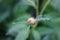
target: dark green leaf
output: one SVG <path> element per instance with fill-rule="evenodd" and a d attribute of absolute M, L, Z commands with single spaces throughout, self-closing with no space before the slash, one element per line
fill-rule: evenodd
<path fill-rule="evenodd" d="M 20 31 L 16 37 L 15 40 L 26 40 L 28 38 L 29 34 L 29 27 L 28 27 L 25 29 Z"/>
<path fill-rule="evenodd" d="M 38 29 L 37 27 L 37 31 L 39 31 L 41 35 L 44 35 L 52 33 L 54 30 L 53 30 L 49 28 L 43 27 L 39 27 Z"/>
<path fill-rule="evenodd" d="M 33 30 L 33 36 L 34 40 L 41 40 L 41 38 L 40 34 L 37 30 Z"/>

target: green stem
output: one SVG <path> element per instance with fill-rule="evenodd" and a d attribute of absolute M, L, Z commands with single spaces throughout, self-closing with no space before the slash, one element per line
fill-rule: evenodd
<path fill-rule="evenodd" d="M 33 31 L 36 27 L 38 23 L 37 21 L 35 24 L 36 25 L 33 25 L 30 31 L 30 35 L 29 40 L 31 40 L 32 36 L 32 33 Z"/>
<path fill-rule="evenodd" d="M 36 5 L 36 16 L 40 15 L 38 13 L 38 11 L 39 4 L 38 0 L 37 0 Z"/>
<path fill-rule="evenodd" d="M 42 15 L 48 5 L 49 4 L 51 0 L 47 0 L 47 1 L 43 7 L 40 13 L 40 15 Z"/>
<path fill-rule="evenodd" d="M 36 21 L 35 25 L 33 25 L 30 31 L 30 35 L 29 40 L 31 40 L 32 34 L 32 32 L 36 27 L 38 23 Z M 37 0 L 36 5 L 36 16 L 40 15 L 38 13 L 38 9 L 39 5 L 38 0 Z"/>
<path fill-rule="evenodd" d="M 29 40 L 31 40 L 32 36 L 32 33 L 33 29 L 30 30 L 30 35 Z"/>

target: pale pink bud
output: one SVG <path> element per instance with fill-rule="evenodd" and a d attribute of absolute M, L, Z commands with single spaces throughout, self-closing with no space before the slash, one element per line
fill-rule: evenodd
<path fill-rule="evenodd" d="M 36 21 L 33 17 L 28 19 L 28 23 L 34 24 Z"/>

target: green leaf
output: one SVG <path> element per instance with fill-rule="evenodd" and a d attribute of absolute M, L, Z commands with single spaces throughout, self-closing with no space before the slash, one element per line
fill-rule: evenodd
<path fill-rule="evenodd" d="M 15 40 L 26 40 L 28 38 L 30 30 L 29 32 L 29 28 L 30 29 L 28 26 L 27 28 L 20 31 L 16 37 Z"/>
<path fill-rule="evenodd" d="M 52 18 L 51 20 L 47 21 L 43 21 L 44 23 L 42 24 L 48 25 L 50 27 L 55 29 L 56 28 L 60 28 L 60 20 L 59 22 L 60 18 Z"/>
<path fill-rule="evenodd" d="M 31 16 L 26 12 L 29 7 L 30 6 L 26 5 L 23 5 L 26 3 L 24 3 L 25 1 L 28 5 L 28 3 L 27 1 L 29 0 L 22 0 L 18 2 L 14 8 L 14 10 L 13 10 L 15 18 L 18 17 L 23 16 L 24 14 L 24 16 L 26 15 L 29 16 L 27 15 Z"/>
<path fill-rule="evenodd" d="M 44 36 L 43 40 L 54 40 L 52 36 L 54 35 L 50 34 L 46 34 L 48 35 Z"/>
<path fill-rule="evenodd" d="M 33 36 L 34 40 L 41 40 L 40 37 L 41 39 L 40 34 L 37 30 L 33 30 Z"/>
<path fill-rule="evenodd" d="M 7 24 L 8 28 L 8 30 L 7 35 L 11 35 L 15 36 L 19 31 L 27 27 L 28 25 L 27 24 L 27 20 L 30 16 L 27 14 L 24 15 L 24 14 L 20 16 L 12 22 L 11 22 Z"/>
<path fill-rule="evenodd" d="M 21 4 L 26 5 L 32 6 L 35 7 L 35 2 L 32 0 L 22 0 L 21 3 Z"/>
<path fill-rule="evenodd" d="M 21 21 L 19 20 L 23 21 L 22 20 L 26 21 L 27 19 L 31 17 L 32 16 L 27 13 L 22 13 L 21 15 L 19 14 L 14 17 L 16 17 L 16 21 L 18 20 Z"/>
<path fill-rule="evenodd" d="M 60 11 L 60 7 L 59 3 L 60 5 L 60 0 L 52 0 L 51 3 L 52 6 L 56 9 Z"/>
<path fill-rule="evenodd" d="M 37 22 L 38 21 L 42 21 L 49 20 L 52 18 L 50 17 L 45 15 L 45 16 L 40 15 L 36 17 Z"/>
<path fill-rule="evenodd" d="M 39 31 L 41 35 L 44 35 L 52 33 L 54 30 L 46 27 L 39 27 L 38 26 L 37 31 Z"/>
<path fill-rule="evenodd" d="M 60 40 L 60 27 L 56 27 L 55 29 L 56 39 L 59 40 Z"/>
<path fill-rule="evenodd" d="M 53 17 L 51 18 L 56 17 L 54 18 L 60 17 L 60 13 L 58 11 L 54 10 L 52 9 L 54 8 L 50 9 L 52 8 L 48 9 L 50 8 L 46 9 L 46 11 L 45 15 L 48 16 Z"/>
<path fill-rule="evenodd" d="M 25 29 L 27 27 L 27 23 L 22 22 L 24 23 L 16 22 L 17 23 L 13 22 L 12 26 L 11 24 L 10 26 L 7 33 L 5 34 L 8 35 L 16 36 L 17 33 L 21 30 Z"/>
<path fill-rule="evenodd" d="M 16 20 L 15 18 L 12 22 L 8 23 L 7 22 L 7 26 L 10 27 L 10 25 L 12 25 L 16 23 L 23 23 L 21 24 L 26 23 L 27 23 L 28 18 L 32 17 L 30 15 L 26 13 L 27 14 L 22 13 L 21 15 L 16 15 Z"/>
<path fill-rule="evenodd" d="M 50 36 L 49 35 L 45 35 L 47 36 L 44 36 L 43 40 L 50 40 Z"/>
<path fill-rule="evenodd" d="M 26 5 L 19 5 L 17 4 L 14 9 L 14 13 L 17 14 L 17 13 L 20 14 L 25 13 L 28 8 L 28 6 Z"/>
<path fill-rule="evenodd" d="M 59 30 L 55 33 L 57 33 L 57 39 L 60 40 L 60 30 Z"/>

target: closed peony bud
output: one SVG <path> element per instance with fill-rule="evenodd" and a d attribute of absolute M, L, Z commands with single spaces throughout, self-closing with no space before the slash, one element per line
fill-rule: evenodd
<path fill-rule="evenodd" d="M 28 23 L 33 24 L 36 22 L 36 18 L 35 20 L 33 17 L 28 19 Z"/>

